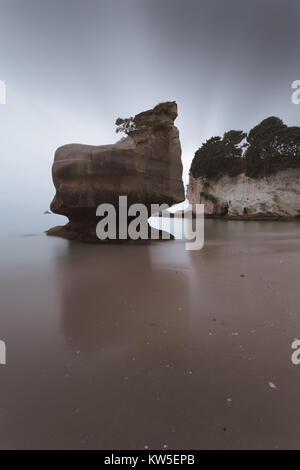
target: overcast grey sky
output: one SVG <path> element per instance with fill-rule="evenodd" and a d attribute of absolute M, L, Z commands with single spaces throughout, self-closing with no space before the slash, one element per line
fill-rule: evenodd
<path fill-rule="evenodd" d="M 0 79 L 7 83 L 7 105 L 0 105 L 0 196 L 4 205 L 9 201 L 20 206 L 31 204 L 48 206 L 54 193 L 51 178 L 51 167 L 55 149 L 62 144 L 73 142 L 104 144 L 116 141 L 114 122 L 117 116 L 126 117 L 152 107 L 161 101 L 176 100 L 179 108 L 178 126 L 180 130 L 186 179 L 193 154 L 205 139 L 233 128 L 247 130 L 269 115 L 277 115 L 290 125 L 300 125 L 300 107 L 291 103 L 291 82 L 300 78 L 299 46 L 300 42 L 300 0 L 25 0 L 0 0 Z"/>

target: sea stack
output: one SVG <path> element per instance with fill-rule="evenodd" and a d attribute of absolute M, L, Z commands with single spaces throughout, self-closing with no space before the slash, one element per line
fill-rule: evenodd
<path fill-rule="evenodd" d="M 178 129 L 174 126 L 174 122 L 177 117 L 177 102 L 166 102 L 158 105 L 152 109 L 141 113 L 132 118 L 132 127 L 127 131 L 128 135 L 113 145 L 94 146 L 78 144 L 71 144 L 58 148 L 55 154 L 52 172 L 56 193 L 51 205 L 52 212 L 66 216 L 70 220 L 66 226 L 52 228 L 46 233 L 80 241 L 95 242 L 100 241 L 96 235 L 96 226 L 100 219 L 96 215 L 96 210 L 99 205 L 105 203 L 113 204 L 118 209 L 119 196 L 127 196 L 128 205 L 139 203 L 146 205 L 150 216 L 151 212 L 151 204 L 167 204 L 171 206 L 184 200 L 184 189 L 182 177 L 181 147 Z"/>

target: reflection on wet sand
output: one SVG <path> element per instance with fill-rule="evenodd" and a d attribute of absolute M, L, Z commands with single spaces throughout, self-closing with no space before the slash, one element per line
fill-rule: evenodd
<path fill-rule="evenodd" d="M 7 366 L 1 370 L 0 405 L 0 448 L 143 449 L 146 445 L 150 449 L 269 448 L 297 448 L 299 428 L 299 369 L 291 363 L 291 344 L 300 334 L 299 307 L 300 303 L 299 280 L 300 245 L 298 224 L 257 224 L 253 232 L 252 225 L 234 222 L 206 221 L 206 247 L 200 251 L 186 252 L 184 241 L 166 241 L 144 245 L 93 246 L 42 237 L 12 238 L 4 251 L 5 268 L 0 270 L 1 320 L 1 337 L 7 343 Z"/>
<path fill-rule="evenodd" d="M 162 246 L 130 246 L 98 247 L 69 243 L 67 251 L 57 261 L 57 271 L 61 301 L 61 311 L 64 336 L 74 351 L 91 353 L 97 350 L 102 352 L 115 348 L 130 348 L 134 350 L 149 343 L 158 348 L 164 347 L 170 342 L 178 348 L 185 348 L 187 340 L 188 318 L 182 311 L 181 306 L 187 303 L 187 278 L 181 275 L 177 268 L 181 271 L 183 266 L 182 260 L 170 259 L 163 261 L 164 247 L 168 242 L 167 253 L 171 250 L 172 241 L 162 242 Z M 182 253 L 188 263 L 187 255 L 184 250 Z M 167 335 L 171 324 L 171 335 Z M 156 334 L 152 335 L 153 330 Z"/>

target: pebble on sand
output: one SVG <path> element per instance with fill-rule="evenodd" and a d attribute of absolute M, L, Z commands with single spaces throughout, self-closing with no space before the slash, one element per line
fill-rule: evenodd
<path fill-rule="evenodd" d="M 277 389 L 277 387 L 273 382 L 269 382 L 269 387 L 273 389 Z"/>

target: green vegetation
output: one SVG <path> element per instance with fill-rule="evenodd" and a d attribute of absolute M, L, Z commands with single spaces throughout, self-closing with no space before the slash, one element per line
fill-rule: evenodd
<path fill-rule="evenodd" d="M 136 125 L 133 117 L 122 119 L 124 118 L 117 118 L 115 125 L 117 126 L 116 130 L 116 134 L 117 133 L 123 132 L 128 135 L 131 132 L 136 129 Z"/>
<path fill-rule="evenodd" d="M 118 118 L 115 123 L 116 127 L 116 133 L 124 132 L 127 135 L 136 130 L 140 130 L 151 129 L 151 127 L 153 131 L 165 131 L 169 128 L 168 124 L 163 122 L 159 120 L 156 120 L 152 122 L 147 123 L 144 119 L 145 113 L 141 113 L 141 114 L 135 117 L 136 118 L 131 117 L 127 118 Z"/>
<path fill-rule="evenodd" d="M 230 131 L 224 134 L 223 139 L 220 137 L 213 137 L 205 142 L 199 150 L 195 154 L 191 168 L 191 172 L 194 178 L 204 176 L 208 178 L 217 179 L 224 175 L 234 176 L 243 172 L 244 166 L 244 160 L 242 157 L 242 147 L 241 143 L 247 135 L 241 131 Z"/>
<path fill-rule="evenodd" d="M 256 178 L 266 176 L 288 168 L 300 167 L 300 127 L 288 127 L 278 117 L 269 117 L 261 122 L 258 126 L 254 127 L 249 133 L 247 138 L 248 146 L 245 153 L 246 167 L 246 174 L 251 177 Z"/>
<path fill-rule="evenodd" d="M 223 138 L 219 137 L 213 137 L 205 142 L 202 146 L 195 154 L 191 167 L 191 173 L 194 178 L 204 176 L 208 178 L 217 179 L 224 175 L 234 176 L 244 172 L 250 177 L 255 178 L 263 177 L 284 169 L 291 168 L 300 167 L 300 127 L 288 127 L 278 117 L 269 117 L 251 130 L 248 135 L 240 131 L 230 131 L 224 134 Z M 242 144 L 245 137 L 247 142 Z"/>

